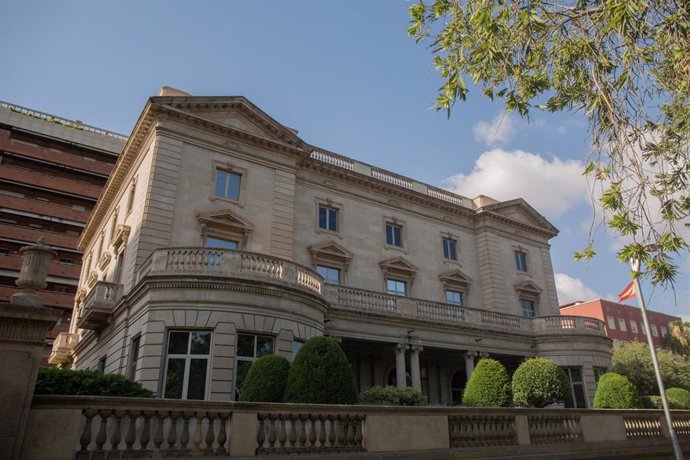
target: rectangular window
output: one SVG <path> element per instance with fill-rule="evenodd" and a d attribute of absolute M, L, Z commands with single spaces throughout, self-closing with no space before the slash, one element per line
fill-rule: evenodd
<path fill-rule="evenodd" d="M 406 296 L 407 292 L 406 291 L 406 282 L 404 281 L 392 279 L 386 279 L 386 283 L 387 293 L 392 295 L 401 296 Z"/>
<path fill-rule="evenodd" d="M 650 326 L 653 337 L 658 337 L 658 333 L 657 326 L 653 324 L 651 325 Z"/>
<path fill-rule="evenodd" d="M 565 401 L 565 408 L 587 408 L 582 373 L 582 368 L 578 367 L 567 367 L 563 368 L 570 381 L 572 393 L 571 394 L 571 398 Z"/>
<path fill-rule="evenodd" d="M 209 248 L 227 249 L 236 250 L 238 247 L 238 242 L 236 241 L 212 237 L 206 237 L 206 247 Z"/>
<path fill-rule="evenodd" d="M 638 329 L 637 322 L 633 320 L 631 320 L 630 323 L 631 332 L 635 334 L 637 334 L 639 333 Z"/>
<path fill-rule="evenodd" d="M 613 330 L 617 329 L 616 328 L 615 318 L 611 316 L 607 316 L 606 318 L 607 320 L 607 324 L 609 329 Z"/>
<path fill-rule="evenodd" d="M 530 318 L 535 316 L 535 303 L 533 300 L 525 299 L 520 299 L 520 302 L 523 316 L 526 317 Z"/>
<path fill-rule="evenodd" d="M 599 380 L 602 375 L 608 372 L 607 368 L 603 367 L 593 367 L 593 371 L 595 379 L 595 382 L 599 383 L 598 382 Z"/>
<path fill-rule="evenodd" d="M 104 356 L 100 358 L 97 365 L 97 371 L 101 373 L 105 373 L 106 364 L 107 360 L 107 356 Z"/>
<path fill-rule="evenodd" d="M 304 342 L 300 340 L 293 340 L 292 345 L 292 362 L 295 359 L 297 354 L 304 344 Z"/>
<path fill-rule="evenodd" d="M 526 253 L 523 251 L 515 251 L 515 255 L 516 267 L 518 271 L 523 272 L 527 272 Z"/>
<path fill-rule="evenodd" d="M 323 205 L 319 205 L 318 210 L 319 215 L 318 222 L 319 228 L 334 232 L 338 231 L 338 210 L 339 209 Z"/>
<path fill-rule="evenodd" d="M 257 358 L 269 354 L 273 354 L 274 350 L 274 338 L 270 336 L 265 336 L 242 333 L 237 333 L 237 345 L 236 349 L 237 363 L 235 389 L 235 400 L 239 400 L 239 395 L 248 372 L 251 365 Z"/>
<path fill-rule="evenodd" d="M 210 354 L 210 349 L 212 333 L 207 331 L 170 331 L 168 337 L 164 390 L 164 398 L 203 400 L 206 394 L 207 379 Z"/>
<path fill-rule="evenodd" d="M 403 247 L 402 238 L 402 226 L 397 224 L 391 223 L 386 223 L 386 243 L 391 246 L 399 247 Z"/>
<path fill-rule="evenodd" d="M 661 336 L 664 337 L 668 334 L 666 327 L 661 326 L 660 328 Z"/>
<path fill-rule="evenodd" d="M 238 199 L 239 201 L 241 176 L 237 174 L 219 169 L 216 170 L 215 189 L 215 195 L 237 201 Z"/>
<path fill-rule="evenodd" d="M 624 318 L 618 318 L 618 322 L 619 330 L 626 332 L 627 330 L 626 322 Z"/>
<path fill-rule="evenodd" d="M 463 293 L 459 291 L 450 290 L 446 290 L 445 293 L 446 302 L 452 304 L 459 305 L 463 305 Z"/>
<path fill-rule="evenodd" d="M 450 260 L 457 260 L 456 241 L 452 239 L 447 238 L 443 238 L 443 248 L 444 258 Z"/>
<path fill-rule="evenodd" d="M 128 365 L 127 376 L 129 380 L 134 380 L 137 366 L 137 362 L 139 357 L 140 345 L 141 335 L 139 334 L 132 338 L 130 348 L 129 361 Z"/>
<path fill-rule="evenodd" d="M 320 265 L 316 265 L 316 272 L 324 278 L 324 282 L 331 284 L 340 284 L 340 269 Z"/>

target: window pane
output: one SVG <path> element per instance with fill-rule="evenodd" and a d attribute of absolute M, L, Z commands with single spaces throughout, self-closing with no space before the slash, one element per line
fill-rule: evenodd
<path fill-rule="evenodd" d="M 400 296 L 406 296 L 406 282 L 402 281 L 390 279 L 386 279 L 387 292 L 390 294 Z"/>
<path fill-rule="evenodd" d="M 570 378 L 572 382 L 582 382 L 581 368 L 571 368 L 569 369 L 570 373 Z"/>
<path fill-rule="evenodd" d="M 183 382 L 185 363 L 185 359 L 180 359 L 172 358 L 167 360 L 167 365 L 166 380 L 164 396 L 166 398 L 182 399 Z"/>
<path fill-rule="evenodd" d="M 319 208 L 319 228 L 327 229 L 328 218 L 327 214 L 327 210 L 325 207 L 321 206 Z"/>
<path fill-rule="evenodd" d="M 521 302 L 523 316 L 528 317 L 535 317 L 534 302 L 530 300 L 529 300 L 522 299 Z"/>
<path fill-rule="evenodd" d="M 304 342 L 294 340 L 292 344 L 292 358 L 294 362 L 294 360 L 297 354 L 304 344 Z"/>
<path fill-rule="evenodd" d="M 254 336 L 243 334 L 238 334 L 237 347 L 238 348 L 237 355 L 247 357 L 254 357 Z"/>
<path fill-rule="evenodd" d="M 190 368 L 187 395 L 187 399 L 204 400 L 205 395 L 207 368 L 208 360 L 206 359 L 190 359 Z"/>
<path fill-rule="evenodd" d="M 399 226 L 394 226 L 393 231 L 394 229 L 394 245 L 397 246 L 402 246 L 402 239 L 401 232 L 402 228 Z"/>
<path fill-rule="evenodd" d="M 187 354 L 188 350 L 188 345 L 189 333 L 180 331 L 171 331 L 169 337 L 168 354 Z"/>
<path fill-rule="evenodd" d="M 240 189 L 240 176 L 236 174 L 228 174 L 229 178 L 228 197 L 235 200 L 239 199 Z"/>
<path fill-rule="evenodd" d="M 227 177 L 224 171 L 216 170 L 215 194 L 219 196 L 225 196 L 225 192 L 227 185 Z"/>
<path fill-rule="evenodd" d="M 583 384 L 573 384 L 573 390 L 576 406 L 578 408 L 586 408 L 587 406 L 584 391 Z"/>
<path fill-rule="evenodd" d="M 328 228 L 333 231 L 337 231 L 337 209 L 331 208 L 330 208 L 328 213 L 329 217 Z"/>
<path fill-rule="evenodd" d="M 217 195 L 235 200 L 239 199 L 240 185 L 241 176 L 240 175 L 220 170 L 216 170 L 215 194 Z"/>
<path fill-rule="evenodd" d="M 325 282 L 333 284 L 339 284 L 340 280 L 340 270 L 336 268 L 329 267 L 317 265 L 316 268 L 316 272 L 323 277 Z"/>
<path fill-rule="evenodd" d="M 273 337 L 262 337 L 257 337 L 257 341 L 256 358 L 264 355 L 273 353 Z"/>
<path fill-rule="evenodd" d="M 210 351 L 211 332 L 193 332 L 191 340 L 191 354 L 204 354 L 208 355 Z"/>
<path fill-rule="evenodd" d="M 238 243 L 235 241 L 223 239 L 211 237 L 207 237 L 206 242 L 206 247 L 209 248 L 232 249 L 233 250 L 237 249 Z"/>
<path fill-rule="evenodd" d="M 386 227 L 386 242 L 389 246 L 394 244 L 393 235 L 393 228 L 391 224 L 387 224 Z"/>
<path fill-rule="evenodd" d="M 449 303 L 460 305 L 462 304 L 462 292 L 449 290 L 446 290 L 446 301 Z"/>
<path fill-rule="evenodd" d="M 252 364 L 252 361 L 246 361 L 238 360 L 237 365 L 236 381 L 235 385 L 236 389 L 236 395 L 235 399 L 239 401 L 239 394 L 241 391 L 248 372 Z"/>

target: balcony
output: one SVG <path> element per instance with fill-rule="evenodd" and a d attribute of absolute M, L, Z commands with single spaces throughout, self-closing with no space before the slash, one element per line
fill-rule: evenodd
<path fill-rule="evenodd" d="M 100 330 L 107 325 L 108 319 L 112 314 L 122 295 L 122 285 L 100 281 L 95 284 L 93 288 L 86 296 L 82 304 L 78 307 L 77 326 L 82 329 Z"/>
<path fill-rule="evenodd" d="M 286 260 L 266 255 L 241 251 L 206 248 L 190 247 L 186 248 L 167 248 L 154 251 L 144 263 L 139 273 L 138 280 L 148 276 L 170 276 L 181 275 L 221 277 L 277 284 L 320 296 L 322 288 L 322 277 L 310 269 Z"/>
<path fill-rule="evenodd" d="M 52 350 L 48 362 L 55 365 L 62 365 L 69 362 L 71 353 L 78 339 L 78 334 L 69 333 L 65 332 L 61 332 L 54 341 Z"/>
<path fill-rule="evenodd" d="M 334 308 L 392 316 L 406 317 L 411 319 L 444 323 L 473 328 L 508 331 L 514 333 L 531 335 L 574 334 L 605 336 L 604 323 L 598 319 L 569 316 L 548 316 L 529 318 L 521 316 L 451 304 L 441 303 L 420 299 L 390 295 L 379 292 L 362 290 L 343 286 L 325 285 L 324 290 L 324 297 Z"/>

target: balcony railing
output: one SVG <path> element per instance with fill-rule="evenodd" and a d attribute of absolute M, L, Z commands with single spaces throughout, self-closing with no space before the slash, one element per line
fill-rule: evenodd
<path fill-rule="evenodd" d="M 82 304 L 78 306 L 77 327 L 84 329 L 101 330 L 107 323 L 108 319 L 122 296 L 122 285 L 102 281 L 98 281 L 86 296 Z"/>
<path fill-rule="evenodd" d="M 65 332 L 61 332 L 54 341 L 51 353 L 49 359 L 49 363 L 58 365 L 68 363 L 70 355 L 74 347 L 78 340 L 78 334 L 69 333 Z"/>
<path fill-rule="evenodd" d="M 144 263 L 139 273 L 138 279 L 142 279 L 146 276 L 185 274 L 224 276 L 248 280 L 264 281 L 286 285 L 320 295 L 322 288 L 322 279 L 320 275 L 308 268 L 286 260 L 262 254 L 231 250 L 191 247 L 184 248 L 167 248 L 154 251 Z"/>

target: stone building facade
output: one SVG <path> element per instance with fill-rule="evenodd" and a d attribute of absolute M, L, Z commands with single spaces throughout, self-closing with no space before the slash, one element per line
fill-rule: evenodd
<path fill-rule="evenodd" d="M 126 140 L 126 136 L 0 100 L 0 302 L 7 301 L 19 290 L 15 283 L 21 266 L 20 247 L 35 243 L 41 236 L 59 254 L 50 265 L 46 287 L 41 293 L 46 306 L 58 308 L 62 311 L 62 319 L 49 335 L 49 339 L 54 339 L 60 332 L 68 332 L 81 268 L 82 253 L 76 249 L 78 238 Z"/>
<path fill-rule="evenodd" d="M 291 359 L 305 340 L 323 333 L 338 339 L 353 367 L 358 391 L 377 385 L 412 386 L 422 390 L 432 404 L 457 404 L 466 380 L 480 356 L 496 357 L 513 370 L 526 356 L 546 356 L 571 369 L 580 406 L 593 399 L 596 369 L 610 368 L 609 345 L 601 320 L 560 316 L 548 244 L 558 231 L 522 199 L 500 202 L 484 196 L 469 199 L 313 146 L 242 97 L 195 97 L 167 87 L 147 102 L 79 241 L 86 256 L 70 333 L 79 341 L 55 354 L 55 363 L 125 374 L 166 398 L 233 400 L 251 362 L 263 353 L 278 353 Z"/>

